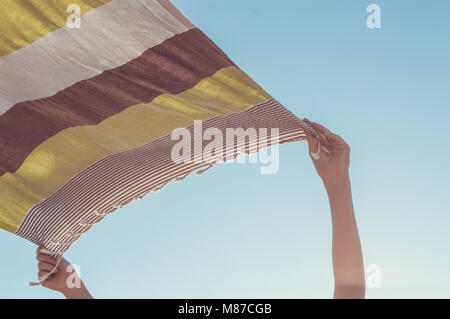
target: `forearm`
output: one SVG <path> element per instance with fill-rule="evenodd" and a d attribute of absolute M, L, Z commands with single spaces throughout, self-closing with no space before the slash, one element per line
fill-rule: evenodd
<path fill-rule="evenodd" d="M 335 298 L 364 298 L 365 290 L 365 284 L 363 260 L 360 241 L 353 206 L 350 181 L 347 173 L 345 175 L 332 181 L 325 181 L 325 186 L 328 194 L 330 205 L 332 220 L 332 250 L 333 268 L 335 280 Z"/>

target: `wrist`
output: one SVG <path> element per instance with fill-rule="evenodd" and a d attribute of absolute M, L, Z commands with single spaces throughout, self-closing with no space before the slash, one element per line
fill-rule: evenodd
<path fill-rule="evenodd" d="M 91 299 L 92 297 L 85 286 L 83 282 L 81 281 L 79 287 L 69 287 L 66 285 L 64 289 L 60 290 L 61 293 L 68 299 Z"/>
<path fill-rule="evenodd" d="M 327 190 L 340 189 L 350 184 L 350 179 L 348 171 L 343 172 L 339 173 L 329 176 L 322 178 L 324 185 Z"/>
<path fill-rule="evenodd" d="M 65 288 L 59 291 L 68 299 L 76 299 L 76 290 L 78 290 L 78 288 L 70 288 L 66 286 L 65 287 Z"/>
<path fill-rule="evenodd" d="M 67 299 L 92 299 L 92 297 L 87 290 L 83 287 L 84 288 L 70 288 L 67 292 L 66 290 L 63 294 L 66 298 Z"/>

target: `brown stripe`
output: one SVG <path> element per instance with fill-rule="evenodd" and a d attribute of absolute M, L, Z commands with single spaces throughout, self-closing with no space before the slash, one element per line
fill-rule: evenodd
<path fill-rule="evenodd" d="M 203 79 L 212 75 L 223 67 L 234 66 L 232 61 L 210 40 L 198 29 L 193 29 L 175 36 L 159 45 L 148 50 L 137 58 L 118 68 L 104 72 L 96 77 L 80 82 L 59 92 L 53 96 L 47 98 L 19 103 L 0 117 L 0 177 L 7 172 L 15 172 L 34 148 L 50 137 L 69 127 L 97 124 L 103 120 L 120 112 L 132 105 L 149 102 L 161 94 L 177 94 L 192 88 Z"/>

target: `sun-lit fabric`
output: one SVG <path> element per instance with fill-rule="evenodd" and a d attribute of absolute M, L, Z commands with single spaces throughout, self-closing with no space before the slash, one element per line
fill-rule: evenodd
<path fill-rule="evenodd" d="M 278 128 L 279 140 L 272 140 L 266 145 L 304 140 L 303 123 L 275 100 L 230 60 L 226 54 L 188 20 L 168 0 L 59 0 L 37 1 L 5 0 L 0 2 L 0 69 L 0 227 L 62 255 L 87 230 L 117 209 L 152 192 L 158 191 L 171 181 L 181 181 L 194 171 L 204 172 L 214 164 L 208 161 L 175 163 L 170 156 L 175 143 L 170 135 L 174 129 L 183 128 L 193 131 L 194 120 L 203 120 L 203 128 L 216 128 L 223 132 L 228 128 Z M 81 29 L 72 29 L 65 26 L 69 4 L 79 4 L 81 9 Z M 249 139 L 244 147 L 258 150 L 258 139 Z M 238 155 L 234 147 L 226 150 Z"/>
<path fill-rule="evenodd" d="M 70 15 L 68 12 L 69 5 L 75 4 L 79 6 L 81 14 L 84 14 L 95 8 L 111 1 L 112 0 L 0 0 L 0 56 L 8 54 L 26 46 L 36 40 L 65 25 Z M 73 11 L 69 10 L 70 14 Z"/>

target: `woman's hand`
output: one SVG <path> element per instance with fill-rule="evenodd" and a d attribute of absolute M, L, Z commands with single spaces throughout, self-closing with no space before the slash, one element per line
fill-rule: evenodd
<path fill-rule="evenodd" d="M 346 142 L 339 136 L 333 133 L 318 123 L 314 123 L 304 118 L 304 122 L 311 126 L 318 134 L 317 136 L 312 136 L 311 132 L 305 131 L 307 137 L 310 155 L 313 160 L 314 165 L 319 175 L 326 185 L 334 185 L 348 179 L 348 172 L 350 161 L 350 148 Z M 320 144 L 320 157 L 316 160 L 310 153 L 317 153 Z"/>
<path fill-rule="evenodd" d="M 41 286 L 60 292 L 69 299 L 87 299 L 92 297 L 75 271 L 74 267 L 71 267 L 71 265 L 66 259 L 62 258 L 54 273 L 53 273 L 45 280 L 41 282 Z M 41 250 L 46 248 L 42 246 L 37 248 L 36 257 L 38 264 L 38 274 L 39 278 L 51 272 L 57 264 L 57 260 L 41 251 Z"/>

